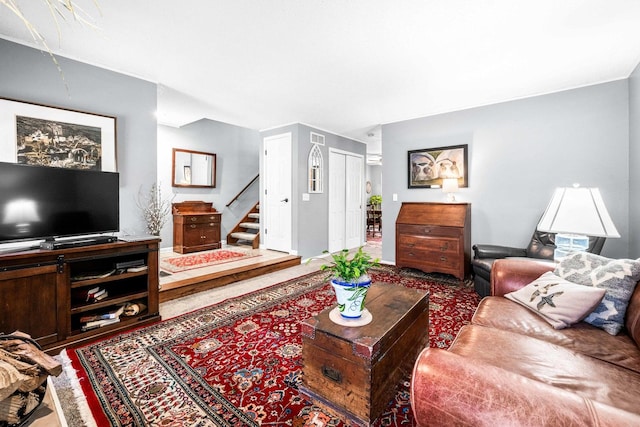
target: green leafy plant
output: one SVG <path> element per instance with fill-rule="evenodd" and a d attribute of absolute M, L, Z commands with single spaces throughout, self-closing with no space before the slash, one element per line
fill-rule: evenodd
<path fill-rule="evenodd" d="M 370 195 L 369 203 L 372 205 L 377 206 L 381 205 L 382 201 L 382 196 L 380 195 L 372 195 L 371 197 Z"/>
<path fill-rule="evenodd" d="M 332 276 L 345 282 L 354 283 L 362 276 L 366 274 L 371 267 L 379 266 L 379 259 L 372 259 L 370 255 L 363 251 L 363 247 L 360 247 L 350 260 L 349 255 L 349 249 L 344 249 L 331 255 L 333 263 L 323 265 L 319 268 L 324 271 L 330 271 Z"/>

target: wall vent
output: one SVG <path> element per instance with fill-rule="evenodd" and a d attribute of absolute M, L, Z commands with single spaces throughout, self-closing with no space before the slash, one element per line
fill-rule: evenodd
<path fill-rule="evenodd" d="M 325 136 L 314 132 L 310 132 L 310 141 L 312 144 L 325 145 Z"/>

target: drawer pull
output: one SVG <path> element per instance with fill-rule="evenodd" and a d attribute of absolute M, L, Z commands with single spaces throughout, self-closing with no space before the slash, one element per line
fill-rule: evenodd
<path fill-rule="evenodd" d="M 197 221 L 198 218 L 196 217 L 190 217 L 189 219 L 194 222 Z"/>
<path fill-rule="evenodd" d="M 195 224 L 191 224 L 190 227 L 190 228 L 195 229 L 197 226 Z"/>
<path fill-rule="evenodd" d="M 448 245 L 446 242 L 444 245 L 440 247 L 440 250 L 443 252 L 448 250 Z"/>
<path fill-rule="evenodd" d="M 322 366 L 321 370 L 323 375 L 328 378 L 335 382 L 340 383 L 342 382 L 342 377 L 341 373 L 337 370 L 326 366 Z"/>
<path fill-rule="evenodd" d="M 444 262 L 448 259 L 444 256 L 441 256 L 440 259 L 440 261 Z"/>

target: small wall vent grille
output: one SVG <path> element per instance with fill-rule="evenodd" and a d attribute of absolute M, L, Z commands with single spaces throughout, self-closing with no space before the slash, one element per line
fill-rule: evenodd
<path fill-rule="evenodd" d="M 310 132 L 310 141 L 312 144 L 325 145 L 325 136 L 314 132 Z"/>

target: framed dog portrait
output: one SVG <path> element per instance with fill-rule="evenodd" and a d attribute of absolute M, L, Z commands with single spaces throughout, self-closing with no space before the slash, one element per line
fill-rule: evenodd
<path fill-rule="evenodd" d="M 441 188 L 443 179 L 448 178 L 454 178 L 458 179 L 458 187 L 468 187 L 468 144 L 424 149 L 408 151 L 408 188 Z"/>

